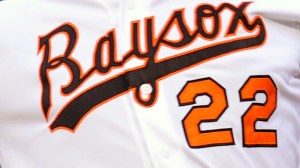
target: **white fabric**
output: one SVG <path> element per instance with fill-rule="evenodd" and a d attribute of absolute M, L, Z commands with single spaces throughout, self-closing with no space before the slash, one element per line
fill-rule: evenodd
<path fill-rule="evenodd" d="M 146 51 L 145 24 L 147 18 L 153 18 L 154 37 L 158 37 L 170 17 L 175 11 L 182 10 L 185 24 L 191 32 L 196 28 L 196 9 L 201 5 L 207 4 L 217 9 L 225 2 L 218 0 L 205 1 L 195 0 L 150 0 L 38 0 L 8 0 L 0 3 L 0 162 L 3 168 L 83 168 L 119 168 L 230 168 L 300 168 L 300 25 L 300 0 L 275 1 L 267 0 L 254 0 L 244 11 L 250 21 L 260 16 L 266 29 L 266 39 L 262 45 L 243 50 L 227 53 L 172 74 L 156 81 L 157 97 L 153 105 L 146 107 L 137 101 L 133 88 L 93 108 L 81 121 L 73 132 L 60 128 L 53 130 L 49 128 L 66 104 L 91 87 L 129 71 L 136 69 L 146 64 L 149 58 L 140 58 L 133 56 L 122 66 L 113 68 L 107 73 L 95 72 L 73 92 L 64 95 L 61 89 L 72 80 L 71 72 L 65 65 L 49 70 L 48 74 L 51 81 L 51 105 L 47 122 L 43 113 L 42 104 L 42 84 L 40 72 L 46 48 L 39 48 L 39 40 L 56 28 L 67 22 L 77 28 L 77 43 L 71 56 L 81 68 L 82 76 L 94 65 L 95 48 L 99 39 L 115 31 L 116 57 L 120 62 L 132 46 L 131 24 L 140 21 L 141 51 Z M 179 105 L 178 95 L 188 81 L 204 79 L 209 77 L 213 79 L 225 89 L 228 103 L 228 107 L 218 121 L 201 123 L 201 130 L 232 129 L 234 145 L 215 146 L 198 148 L 192 148 L 188 145 L 182 122 L 192 107 L 211 104 L 209 97 L 201 96 L 195 98 L 195 104 L 183 106 Z M 269 75 L 277 87 L 277 107 L 267 122 L 256 121 L 256 129 L 277 130 L 277 147 L 244 147 L 241 118 L 252 103 L 267 101 L 264 94 L 257 95 L 256 101 L 240 101 L 239 91 L 250 76 Z M 203 47 L 211 46 L 222 42 L 255 35 L 259 30 L 258 26 L 254 31 L 247 31 L 241 25 L 233 35 L 225 36 L 233 15 L 231 10 L 225 9 L 219 13 L 220 21 L 220 32 L 215 39 L 205 39 L 199 35 L 189 44 L 179 48 L 161 45 L 155 56 L 157 62 Z M 66 34 L 61 33 L 51 39 L 51 59 L 64 53 L 68 40 Z M 179 28 L 174 27 L 166 38 L 172 42 L 180 40 Z M 243 1 L 231 0 L 229 4 L 238 7 Z M 207 19 L 207 29 L 212 29 L 211 20 Z M 108 62 L 104 56 L 104 64 Z"/>

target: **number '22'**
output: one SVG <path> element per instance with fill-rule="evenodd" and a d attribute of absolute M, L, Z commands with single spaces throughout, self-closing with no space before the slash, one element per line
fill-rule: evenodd
<path fill-rule="evenodd" d="M 201 130 L 200 124 L 204 122 L 216 122 L 226 110 L 228 106 L 227 98 L 225 90 L 223 87 L 211 78 L 197 79 L 199 80 L 188 81 L 178 95 L 178 99 L 180 106 L 183 106 L 195 104 L 196 97 L 206 95 L 211 99 L 211 103 L 208 105 L 193 106 L 182 122 L 185 133 L 188 143 L 191 148 L 200 148 L 213 146 L 234 145 L 234 141 L 232 129 L 228 128 L 211 130 Z M 266 96 L 266 102 L 262 103 L 252 103 L 242 117 L 242 123 L 243 143 L 244 147 L 277 147 L 277 135 L 276 130 L 270 130 L 256 129 L 255 124 L 258 121 L 268 121 L 268 120 L 276 109 L 277 99 L 277 89 L 271 77 L 269 76 L 250 76 L 248 79 L 239 91 L 240 101 L 242 102 L 251 101 L 255 101 L 255 95 L 258 93 L 264 93 Z"/>

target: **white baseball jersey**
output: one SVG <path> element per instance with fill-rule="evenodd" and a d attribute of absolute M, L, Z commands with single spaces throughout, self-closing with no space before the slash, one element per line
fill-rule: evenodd
<path fill-rule="evenodd" d="M 66 0 L 8 0 L 0 3 L 0 164 L 5 168 L 185 168 L 300 168 L 300 0 L 273 1 L 267 0 L 242 1 L 236 0 L 222 1 L 218 0 Z"/>

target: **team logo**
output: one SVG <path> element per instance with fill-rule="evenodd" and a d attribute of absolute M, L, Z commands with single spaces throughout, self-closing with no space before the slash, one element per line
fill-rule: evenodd
<path fill-rule="evenodd" d="M 145 35 L 145 45 L 146 51 L 140 51 L 140 21 L 135 21 L 131 22 L 131 49 L 122 56 L 123 60 L 116 59 L 117 48 L 116 44 L 116 33 L 114 28 L 99 38 L 96 44 L 94 55 L 91 56 L 94 62 L 87 72 L 82 72 L 80 63 L 76 59 L 72 57 L 72 53 L 76 48 L 78 37 L 78 31 L 75 25 L 71 23 L 64 23 L 45 35 L 39 38 L 39 51 L 43 57 L 39 72 L 42 85 L 42 93 L 41 97 L 42 109 L 46 118 L 48 120 L 52 105 L 52 89 L 50 72 L 62 67 L 68 69 L 71 81 L 67 84 L 62 84 L 61 92 L 62 96 L 72 94 L 86 82 L 91 76 L 99 74 L 104 75 L 108 73 L 113 69 L 119 68 L 125 65 L 127 61 L 133 57 L 137 57 L 146 60 L 144 65 L 134 69 L 126 71 L 104 81 L 102 81 L 77 94 L 63 106 L 49 127 L 51 131 L 64 128 L 74 132 L 86 115 L 93 111 L 93 109 L 119 96 L 128 92 L 134 92 L 137 102 L 144 106 L 150 106 L 154 104 L 157 97 L 157 90 L 159 86 L 159 81 L 164 79 L 170 76 L 213 59 L 216 59 L 234 52 L 253 48 L 262 45 L 266 38 L 266 34 L 265 27 L 262 20 L 259 16 L 249 17 L 246 12 L 246 8 L 252 3 L 244 2 L 237 6 L 227 3 L 220 4 L 219 6 L 214 6 L 210 4 L 200 4 L 195 8 L 194 17 L 194 25 L 190 26 L 185 22 L 184 9 L 174 11 L 161 29 L 159 35 L 155 35 L 153 26 L 155 22 L 154 17 L 149 17 L 144 19 Z M 172 48 L 183 48 L 194 42 L 196 39 L 200 39 L 214 42 L 212 44 L 201 46 L 190 51 L 175 55 L 171 55 L 164 59 L 160 60 L 156 58 L 161 46 Z M 51 39 L 56 36 L 64 34 L 68 40 L 63 48 L 64 52 L 59 55 L 50 55 L 53 48 Z M 139 87 L 145 83 L 150 84 L 154 89 L 149 98 L 145 99 L 141 97 Z M 167 36 L 170 31 L 175 25 L 180 36 L 179 40 L 168 40 Z M 225 12 L 230 12 L 232 17 L 228 21 L 222 18 Z M 236 32 L 241 29 L 248 33 L 237 36 Z M 108 44 L 108 52 L 103 52 L 103 48 Z M 205 21 L 210 21 L 212 26 L 207 26 Z M 103 62 L 104 57 L 108 59 L 105 66 Z M 222 41 L 214 39 L 222 36 Z"/>

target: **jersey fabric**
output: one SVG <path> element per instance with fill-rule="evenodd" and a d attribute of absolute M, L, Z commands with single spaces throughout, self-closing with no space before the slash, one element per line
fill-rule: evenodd
<path fill-rule="evenodd" d="M 300 13 L 299 0 L 272 1 L 268 0 L 241 1 L 201 0 L 47 0 L 7 0 L 0 3 L 0 162 L 3 168 L 100 168 L 240 168 L 300 168 Z"/>

